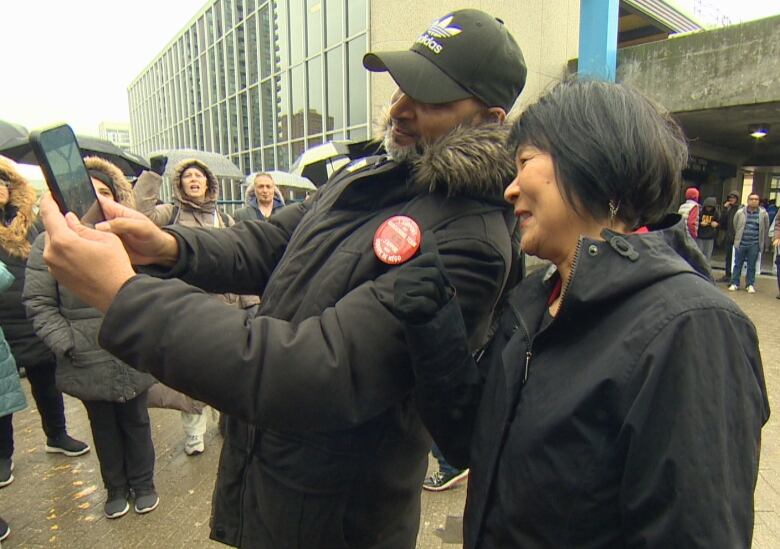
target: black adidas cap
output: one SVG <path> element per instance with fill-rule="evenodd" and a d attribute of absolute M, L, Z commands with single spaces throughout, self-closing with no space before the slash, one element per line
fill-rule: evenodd
<path fill-rule="evenodd" d="M 466 9 L 456 11 L 433 22 L 407 51 L 368 53 L 363 58 L 363 66 L 371 72 L 389 72 L 402 91 L 417 101 L 434 104 L 443 103 L 473 97 L 480 99 L 489 107 L 502 107 L 508 113 L 525 85 L 527 70 L 521 50 L 501 20 L 475 9 Z"/>

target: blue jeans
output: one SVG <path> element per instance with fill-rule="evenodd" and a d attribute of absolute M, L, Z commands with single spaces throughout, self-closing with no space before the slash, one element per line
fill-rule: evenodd
<path fill-rule="evenodd" d="M 443 455 L 435 443 L 434 443 L 432 447 L 432 453 L 434 457 L 438 462 L 439 465 L 439 469 L 442 474 L 457 475 L 461 471 L 450 465 L 445 459 Z"/>
<path fill-rule="evenodd" d="M 736 251 L 736 257 L 732 274 L 731 283 L 733 285 L 739 286 L 743 262 L 747 261 L 747 268 L 746 285 L 751 286 L 755 284 L 756 264 L 759 253 L 759 243 L 749 245 L 741 245 Z"/>

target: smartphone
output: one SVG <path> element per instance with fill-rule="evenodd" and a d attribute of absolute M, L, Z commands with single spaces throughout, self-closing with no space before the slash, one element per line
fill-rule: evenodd
<path fill-rule="evenodd" d="M 62 213 L 74 212 L 82 223 L 92 226 L 105 219 L 90 177 L 84 163 L 73 131 L 67 124 L 31 131 L 30 142 L 33 151 L 36 156 L 48 186 Z"/>

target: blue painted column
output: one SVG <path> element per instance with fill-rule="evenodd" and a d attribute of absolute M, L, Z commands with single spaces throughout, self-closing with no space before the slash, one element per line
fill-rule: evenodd
<path fill-rule="evenodd" d="M 619 0 L 580 0 L 580 20 L 578 74 L 609 81 L 615 81 L 619 8 Z"/>

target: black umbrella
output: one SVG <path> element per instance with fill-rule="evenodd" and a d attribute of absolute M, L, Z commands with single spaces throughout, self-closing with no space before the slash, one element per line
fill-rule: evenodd
<path fill-rule="evenodd" d="M 97 156 L 114 163 L 126 176 L 138 176 L 144 170 L 150 169 L 149 162 L 139 156 L 121 149 L 109 141 L 95 137 L 83 136 L 77 136 L 77 141 L 83 157 L 90 156 Z M 29 133 L 23 126 L 7 122 L 0 121 L 0 154 L 23 164 L 38 164 L 29 142 Z"/>
<path fill-rule="evenodd" d="M 76 135 L 77 141 L 83 156 L 96 156 L 109 161 L 116 165 L 125 175 L 139 176 L 142 171 L 151 169 L 148 161 L 142 157 L 133 153 L 123 150 L 111 142 L 106 140 L 93 137 Z"/>
<path fill-rule="evenodd" d="M 6 121 L 0 120 L 0 153 L 7 157 L 14 159 L 29 150 L 29 141 L 28 137 L 29 133 L 27 129 L 20 125 Z"/>

